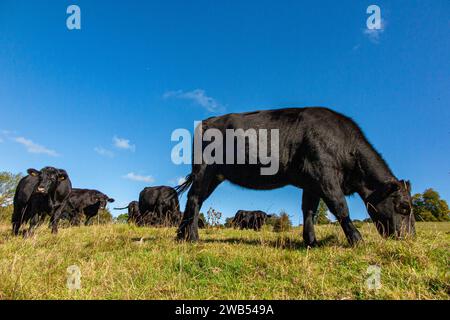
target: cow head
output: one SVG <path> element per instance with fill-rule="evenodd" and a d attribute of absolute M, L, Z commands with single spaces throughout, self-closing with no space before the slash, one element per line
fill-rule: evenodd
<path fill-rule="evenodd" d="M 108 202 L 109 203 L 113 203 L 115 200 L 102 193 L 98 192 L 99 193 L 95 193 L 92 195 L 92 199 L 93 203 L 98 204 L 100 209 L 104 210 L 106 207 Z"/>
<path fill-rule="evenodd" d="M 47 194 L 55 190 L 59 182 L 66 180 L 68 178 L 67 171 L 58 169 L 51 167 L 45 167 L 39 171 L 35 169 L 28 169 L 27 171 L 30 176 L 38 179 L 37 187 L 34 192 L 42 194 Z"/>
<path fill-rule="evenodd" d="M 371 194 L 367 199 L 366 203 L 369 214 L 375 225 L 378 231 L 382 236 L 387 237 L 403 238 L 408 235 L 415 235 L 415 221 L 412 209 L 411 188 L 410 181 L 398 180 L 385 183 L 383 186 Z"/>

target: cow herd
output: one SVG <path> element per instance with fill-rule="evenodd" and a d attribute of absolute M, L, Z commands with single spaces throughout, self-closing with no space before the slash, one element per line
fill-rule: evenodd
<path fill-rule="evenodd" d="M 345 197 L 356 193 L 361 197 L 380 235 L 401 238 L 415 233 L 411 202 L 411 187 L 409 181 L 397 179 L 383 158 L 368 141 L 359 127 L 352 119 L 326 108 L 312 108 L 295 108 L 259 111 L 213 117 L 203 121 L 195 130 L 200 133 L 212 130 L 223 138 L 202 141 L 200 152 L 214 148 L 215 155 L 227 155 L 227 161 L 206 159 L 193 163 L 191 173 L 186 177 L 186 181 L 174 189 L 166 186 L 145 188 L 139 195 L 139 201 L 133 201 L 127 207 L 130 221 L 140 226 L 178 226 L 177 236 L 179 240 L 198 241 L 198 229 L 205 222 L 199 219 L 199 212 L 203 203 L 223 181 L 227 181 L 245 188 L 260 190 L 270 190 L 287 186 L 292 186 L 302 189 L 303 238 L 307 246 L 317 245 L 313 220 L 321 198 L 340 224 L 349 243 L 353 245 L 362 240 L 361 234 L 351 221 Z M 30 226 L 25 234 L 32 234 L 34 229 L 49 215 L 52 232 L 57 233 L 60 218 L 67 218 L 76 226 L 84 213 L 87 222 L 114 199 L 96 190 L 74 189 L 66 170 L 48 167 L 41 170 L 29 169 L 28 175 L 20 181 L 14 199 L 14 210 L 12 218 L 13 233 L 17 235 L 22 224 L 29 222 Z M 238 211 L 233 221 L 234 225 L 243 229 L 259 230 L 269 216 L 262 211 Z M 276 144 L 269 146 L 258 146 L 258 142 L 267 138 L 267 129 L 277 138 Z M 266 174 L 267 162 L 263 152 L 270 153 L 271 159 L 276 159 L 276 171 Z M 186 209 L 181 213 L 177 196 L 188 190 Z M 228 134 L 229 130 L 242 133 L 237 136 Z M 233 142 L 240 138 L 243 143 L 240 147 Z M 251 153 L 260 147 L 265 147 L 257 154 Z M 194 140 L 193 150 L 199 149 Z"/>
<path fill-rule="evenodd" d="M 65 170 L 51 167 L 46 167 L 40 170 L 28 169 L 28 175 L 20 180 L 14 198 L 14 211 L 12 219 L 13 233 L 18 236 L 20 227 L 24 224 L 29 223 L 29 227 L 23 234 L 29 236 L 33 234 L 36 227 L 42 224 L 46 217 L 50 216 L 50 226 L 55 234 L 58 230 L 58 223 L 61 219 L 68 220 L 72 226 L 79 226 L 83 217 L 87 226 L 92 218 L 98 215 L 100 210 L 104 210 L 108 203 L 114 203 L 114 199 L 97 190 L 73 188 L 69 176 Z M 133 223 L 138 226 L 158 226 L 171 227 L 178 226 L 182 219 L 177 193 L 175 189 L 167 186 L 145 187 L 140 193 L 138 201 L 131 201 L 127 207 L 113 209 L 118 210 L 128 209 L 128 223 Z M 249 211 L 239 210 L 234 217 L 232 225 L 241 229 L 251 229 L 259 231 L 269 216 L 262 211 Z M 199 228 L 205 228 L 205 221 L 199 218 Z"/>

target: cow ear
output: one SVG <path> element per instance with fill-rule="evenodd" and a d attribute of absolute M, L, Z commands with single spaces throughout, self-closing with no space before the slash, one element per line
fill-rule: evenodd
<path fill-rule="evenodd" d="M 381 191 L 381 199 L 385 199 L 387 197 L 391 194 L 401 189 L 400 183 L 399 183 L 396 181 L 391 181 L 393 182 L 388 182 L 388 183 L 384 185 Z"/>
<path fill-rule="evenodd" d="M 27 170 L 27 173 L 31 176 L 35 177 L 39 175 L 40 172 L 38 170 L 31 168 Z"/>
<path fill-rule="evenodd" d="M 407 181 L 404 181 L 405 187 L 406 185 L 406 189 L 410 194 L 411 190 L 411 182 L 409 180 L 405 180 Z"/>
<path fill-rule="evenodd" d="M 113 198 L 109 198 L 107 201 L 110 203 L 113 203 L 115 200 Z"/>
<path fill-rule="evenodd" d="M 63 181 L 67 179 L 68 179 L 68 175 L 66 171 L 64 170 L 59 170 L 58 177 L 59 181 Z"/>
<path fill-rule="evenodd" d="M 396 181 L 390 181 L 388 182 L 387 182 L 381 187 L 375 191 L 369 196 L 368 201 L 369 202 L 373 205 L 375 205 L 382 201 L 388 197 L 394 192 L 400 190 L 400 183 Z"/>

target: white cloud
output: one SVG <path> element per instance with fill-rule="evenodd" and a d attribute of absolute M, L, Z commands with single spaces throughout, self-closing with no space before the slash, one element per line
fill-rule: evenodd
<path fill-rule="evenodd" d="M 45 154 L 54 157 L 60 156 L 59 155 L 56 151 L 46 148 L 46 147 L 33 142 L 32 140 L 27 139 L 23 137 L 17 137 L 12 140 L 24 146 L 29 153 L 40 154 Z"/>
<path fill-rule="evenodd" d="M 134 152 L 136 148 L 135 145 L 131 145 L 130 142 L 130 140 L 122 138 L 120 138 L 116 136 L 114 136 L 113 139 L 114 146 L 119 149 L 128 150 Z"/>
<path fill-rule="evenodd" d="M 102 156 L 105 156 L 111 158 L 115 157 L 113 152 L 102 147 L 95 147 L 94 150 L 96 153 Z"/>
<path fill-rule="evenodd" d="M 123 177 L 123 178 L 134 181 L 150 183 L 152 183 L 156 180 L 151 176 L 144 176 L 136 174 L 132 172 L 131 172 L 124 176 Z"/>
<path fill-rule="evenodd" d="M 218 101 L 211 97 L 207 96 L 205 90 L 201 89 L 195 89 L 195 90 L 187 92 L 182 91 L 182 90 L 166 92 L 163 96 L 164 99 L 173 98 L 189 100 L 198 105 L 202 107 L 208 111 L 213 112 L 221 111 L 225 109 Z"/>

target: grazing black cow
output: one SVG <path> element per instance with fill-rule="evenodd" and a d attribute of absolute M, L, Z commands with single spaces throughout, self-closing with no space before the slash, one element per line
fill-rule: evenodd
<path fill-rule="evenodd" d="M 128 223 L 133 222 L 133 223 L 137 223 L 138 220 L 140 215 L 139 210 L 139 202 L 137 201 L 133 201 L 129 203 L 128 206 L 121 208 L 114 208 L 114 210 L 121 210 L 128 209 Z"/>
<path fill-rule="evenodd" d="M 114 199 L 110 198 L 103 193 L 97 190 L 83 189 L 73 188 L 68 198 L 66 206 L 64 211 L 67 212 L 71 220 L 71 225 L 79 225 L 83 213 L 86 216 L 85 225 L 88 225 L 91 219 L 98 214 L 98 211 L 106 208 L 108 202 L 111 203 L 115 201 Z"/>
<path fill-rule="evenodd" d="M 179 210 L 179 204 L 177 192 L 173 188 L 165 186 L 159 186 L 157 187 L 148 187 L 141 191 L 139 198 L 139 208 L 140 216 L 135 223 L 138 225 L 149 225 L 170 226 L 179 225 L 181 214 Z"/>
<path fill-rule="evenodd" d="M 308 246 L 317 245 L 313 223 L 313 215 L 316 211 L 321 197 L 340 223 L 350 244 L 355 244 L 363 239 L 351 221 L 345 197 L 357 192 L 366 204 L 368 212 L 381 236 L 391 236 L 402 237 L 407 234 L 414 234 L 414 218 L 411 205 L 410 182 L 397 179 L 381 156 L 368 141 L 359 127 L 352 119 L 326 108 L 288 108 L 290 109 L 269 110 L 238 114 L 230 114 L 205 120 L 196 131 L 202 130 L 215 129 L 222 133 L 223 141 L 213 141 L 223 147 L 222 154 L 227 155 L 229 150 L 226 146 L 234 143 L 235 136 L 231 136 L 232 142 L 227 136 L 228 129 L 241 131 L 248 133 L 250 129 L 256 130 L 257 139 L 250 139 L 243 150 L 245 159 L 250 159 L 250 151 L 254 150 L 256 142 L 268 138 L 259 131 L 266 128 L 273 137 L 272 128 L 279 131 L 279 154 L 271 154 L 277 148 L 270 147 L 270 155 L 279 160 L 277 173 L 270 175 L 262 175 L 261 169 L 268 167 L 260 163 L 269 163 L 258 154 L 256 164 L 249 164 L 248 160 L 243 164 L 236 164 L 236 147 L 234 146 L 234 164 L 221 164 L 203 160 L 200 164 L 193 163 L 192 171 L 185 182 L 176 189 L 180 193 L 190 188 L 184 216 L 177 233 L 179 239 L 194 241 L 198 240 L 198 214 L 202 204 L 222 181 L 226 180 L 243 187 L 262 190 L 274 189 L 290 185 L 303 189 L 303 197 L 302 206 L 304 222 L 303 239 Z M 203 142 L 200 149 L 203 150 L 212 143 L 211 139 Z"/>
<path fill-rule="evenodd" d="M 273 217 L 269 215 L 262 211 L 253 211 L 239 210 L 236 214 L 232 221 L 233 225 L 242 229 L 252 229 L 256 231 L 259 231 L 265 223 L 267 218 Z M 200 224 L 200 219 L 199 222 Z"/>
<path fill-rule="evenodd" d="M 58 223 L 65 205 L 65 203 L 71 191 L 71 182 L 66 171 L 62 169 L 58 169 L 51 167 L 46 167 L 39 171 L 34 169 L 27 169 L 28 175 L 21 179 L 16 190 L 14 198 L 14 209 L 12 217 L 12 230 L 14 235 L 18 235 L 20 227 L 24 223 L 30 222 L 30 226 L 26 235 L 31 235 L 36 227 L 42 222 L 47 213 L 51 218 L 50 222 L 53 234 L 57 232 Z"/>

